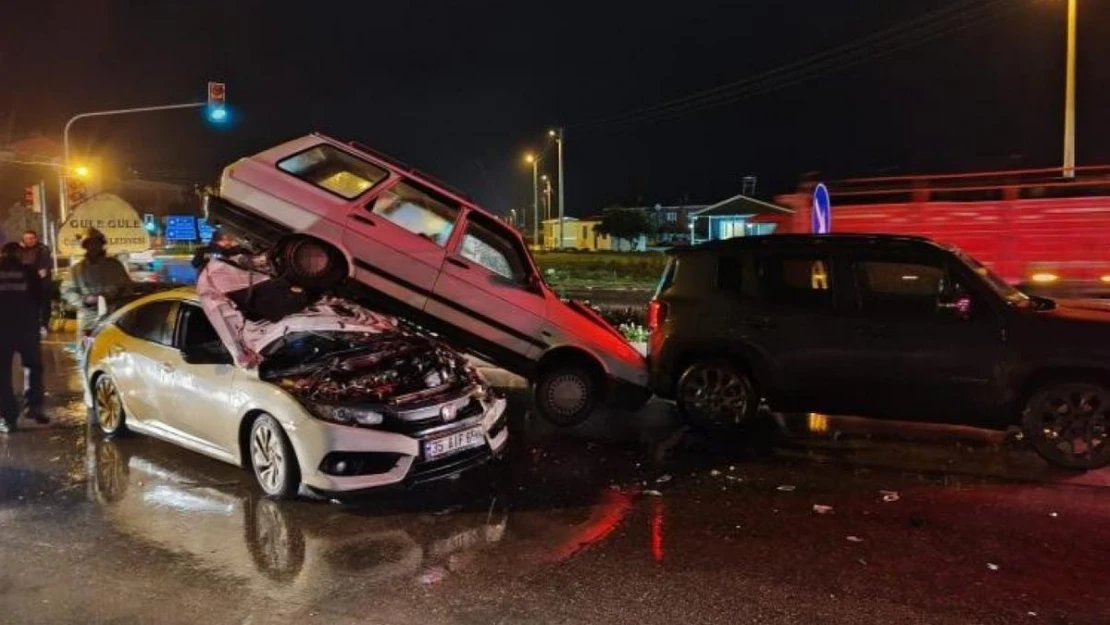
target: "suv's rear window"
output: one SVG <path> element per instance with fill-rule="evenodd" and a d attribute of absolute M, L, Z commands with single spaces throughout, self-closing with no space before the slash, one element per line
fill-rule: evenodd
<path fill-rule="evenodd" d="M 354 199 L 361 195 L 388 176 L 387 171 L 327 144 L 323 144 L 278 161 L 278 168 L 295 176 L 346 199 Z"/>

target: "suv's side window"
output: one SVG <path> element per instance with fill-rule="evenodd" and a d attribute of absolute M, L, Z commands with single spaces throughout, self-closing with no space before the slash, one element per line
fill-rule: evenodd
<path fill-rule="evenodd" d="M 808 310 L 825 310 L 833 308 L 832 286 L 829 257 L 822 255 L 793 255 L 758 258 L 756 265 L 756 273 L 760 295 L 767 303 L 786 308 L 794 308 Z"/>
<path fill-rule="evenodd" d="M 125 333 L 134 337 L 167 346 L 171 346 L 173 341 L 172 330 L 172 315 L 176 309 L 177 301 L 161 300 L 140 306 L 129 311 L 118 319 L 116 325 Z"/>
<path fill-rule="evenodd" d="M 484 219 L 475 213 L 471 213 L 459 253 L 459 255 L 497 274 L 521 284 L 525 284 L 527 273 L 527 262 L 518 249 L 513 238 L 500 234 L 498 225 L 486 223 Z"/>
<path fill-rule="evenodd" d="M 446 245 L 459 212 L 458 207 L 447 200 L 439 198 L 431 192 L 423 190 L 408 182 L 402 182 L 385 191 L 374 200 L 371 211 L 376 214 L 411 232 L 434 242 L 442 247 Z"/>
<path fill-rule="evenodd" d="M 936 315 L 938 299 L 945 289 L 945 273 L 942 266 L 924 263 L 871 260 L 854 262 L 853 273 L 856 285 L 860 310 L 868 314 L 923 317 Z"/>

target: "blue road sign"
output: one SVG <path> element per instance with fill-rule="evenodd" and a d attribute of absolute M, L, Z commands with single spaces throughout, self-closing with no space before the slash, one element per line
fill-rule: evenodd
<path fill-rule="evenodd" d="M 831 232 L 832 219 L 831 212 L 831 203 L 828 189 L 823 183 L 819 183 L 814 190 L 811 223 L 811 228 L 813 233 L 820 234 L 825 234 Z"/>
<path fill-rule="evenodd" d="M 208 224 L 207 220 L 199 219 L 197 222 L 197 226 L 199 231 L 200 239 L 204 243 L 209 243 L 211 240 L 215 231 L 215 228 Z"/>
<path fill-rule="evenodd" d="M 177 215 L 171 215 L 167 217 L 165 232 L 165 237 L 167 241 L 174 241 L 191 242 L 197 240 L 197 220 L 195 216 Z"/>

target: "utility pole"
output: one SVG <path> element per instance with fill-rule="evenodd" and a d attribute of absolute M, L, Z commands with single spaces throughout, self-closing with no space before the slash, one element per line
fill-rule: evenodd
<path fill-rule="evenodd" d="M 1066 89 L 1063 167 L 1063 178 L 1075 178 L 1075 127 L 1076 53 L 1077 25 L 1077 6 L 1078 0 L 1068 0 L 1067 31 Z"/>

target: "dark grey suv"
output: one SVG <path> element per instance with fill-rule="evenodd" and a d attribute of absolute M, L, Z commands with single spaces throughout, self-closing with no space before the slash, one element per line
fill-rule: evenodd
<path fill-rule="evenodd" d="M 674 251 L 648 312 L 653 389 L 661 396 L 675 399 L 682 415 L 696 425 L 712 429 L 729 428 L 753 417 L 763 399 L 776 411 L 804 411 L 965 424 L 997 429 L 1021 424 L 1037 452 L 1052 463 L 1071 468 L 1092 468 L 1110 464 L 1110 310 L 1105 303 L 1056 301 L 1022 294 L 961 251 L 920 238 L 870 235 L 779 235 L 731 239 Z"/>

